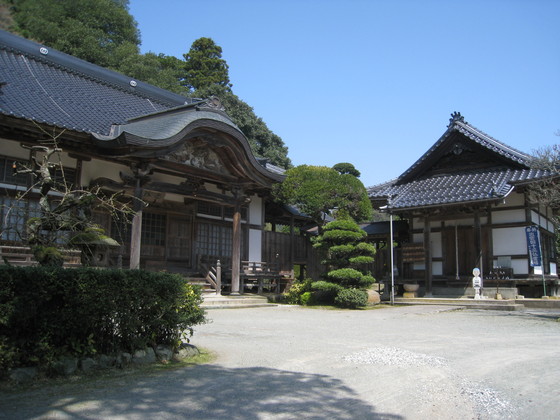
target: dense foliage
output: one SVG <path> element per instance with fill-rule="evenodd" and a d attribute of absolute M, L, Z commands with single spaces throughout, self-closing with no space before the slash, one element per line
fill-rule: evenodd
<path fill-rule="evenodd" d="M 375 280 L 367 271 L 367 265 L 372 263 L 375 252 L 375 246 L 365 242 L 366 233 L 354 221 L 348 218 L 344 218 L 330 222 L 326 225 L 323 232 L 314 245 L 326 251 L 326 258 L 324 262 L 328 269 L 326 276 L 326 282 L 336 284 L 339 288 L 332 300 L 341 307 L 353 307 L 364 306 L 367 302 L 367 295 L 365 291 Z M 330 290 L 336 290 L 333 286 Z"/>
<path fill-rule="evenodd" d="M 296 206 L 301 211 L 309 216 L 321 227 L 324 223 L 327 215 L 345 214 L 356 220 L 370 220 L 372 212 L 372 207 L 365 188 L 361 181 L 353 175 L 340 173 L 332 168 L 322 166 L 300 165 L 286 171 L 286 178 L 282 184 L 275 186 L 274 194 L 277 200 Z"/>
<path fill-rule="evenodd" d="M 355 168 L 353 164 L 345 162 L 342 163 L 334 164 L 333 169 L 334 169 L 341 174 L 348 174 L 352 175 L 356 177 L 360 177 L 361 174 L 360 171 Z"/>
<path fill-rule="evenodd" d="M 138 53 L 138 46 L 140 42 L 140 36 L 136 22 L 126 8 L 127 1 L 101 0 L 80 0 L 64 1 L 42 0 L 10 0 L 16 25 L 15 31 L 25 37 L 39 41 L 51 47 L 104 67 L 115 68 L 118 64 L 116 60 L 124 51 L 132 51 Z"/>
<path fill-rule="evenodd" d="M 221 86 L 229 89 L 231 87 L 229 77 L 229 67 L 226 62 L 222 57 L 222 48 L 216 44 L 211 38 L 203 37 L 194 41 L 188 53 L 184 54 L 185 64 L 185 76 L 182 84 L 191 90 L 195 91 L 215 85 Z"/>
<path fill-rule="evenodd" d="M 219 97 L 231 119 L 247 137 L 251 148 L 256 156 L 268 159 L 271 163 L 285 169 L 292 167 L 291 161 L 288 156 L 288 149 L 280 137 L 275 134 L 269 129 L 264 121 L 255 114 L 253 108 L 243 101 L 228 88 L 214 84 L 208 87 L 196 91 L 196 96 L 204 98 L 205 97 L 215 96 Z"/>
<path fill-rule="evenodd" d="M 291 167 L 288 151 L 281 138 L 272 132 L 250 106 L 233 94 L 228 72 L 228 64 L 222 57 L 222 49 L 211 38 L 201 37 L 193 42 L 189 51 L 183 55 L 183 59 L 154 52 L 140 54 L 140 34 L 135 19 L 128 13 L 128 0 L 80 0 L 66 1 L 44 0 L 0 0 L 0 26 L 20 35 L 90 62 L 122 73 L 134 78 L 176 93 L 197 98 L 205 98 L 216 94 L 225 105 L 227 113 L 247 137 L 256 156 L 266 158 L 273 164 L 286 169 Z"/>
<path fill-rule="evenodd" d="M 129 352 L 157 344 L 178 345 L 184 334 L 192 333 L 192 327 L 205 321 L 204 311 L 200 307 L 202 300 L 200 290 L 187 283 L 181 276 L 165 273 L 155 273 L 138 270 L 67 269 L 40 267 L 16 267 L 0 264 L 0 361 L 0 371 L 13 367 L 34 365 L 49 366 L 59 357 L 65 355 L 80 357 L 98 354 L 111 354 L 121 351 Z"/>
<path fill-rule="evenodd" d="M 323 304 L 355 309 L 367 305 L 368 299 L 367 289 L 376 281 L 368 271 L 368 267 L 374 260 L 375 248 L 372 244 L 365 242 L 366 233 L 351 218 L 343 217 L 327 224 L 322 234 L 316 240 L 314 246 L 322 250 L 326 254 L 323 263 L 327 266 L 327 271 L 324 276 L 324 280 L 317 281 L 307 280 L 294 282 L 291 287 L 284 295 L 286 302 L 291 304 L 312 305 Z"/>

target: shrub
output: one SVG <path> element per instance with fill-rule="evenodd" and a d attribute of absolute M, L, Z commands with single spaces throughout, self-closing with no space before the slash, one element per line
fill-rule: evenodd
<path fill-rule="evenodd" d="M 362 239 L 367 235 L 364 231 L 360 232 L 341 230 L 331 230 L 323 232 L 322 239 L 325 242 L 337 243 L 338 244 L 343 244 L 346 242 L 358 241 Z"/>
<path fill-rule="evenodd" d="M 327 277 L 332 281 L 346 287 L 355 286 L 360 286 L 360 281 L 364 275 L 359 271 L 355 269 L 351 268 L 339 268 L 341 269 L 333 270 L 327 273 Z"/>
<path fill-rule="evenodd" d="M 189 284 L 181 276 L 168 273 L 153 273 L 140 270 L 102 270 L 89 268 L 67 269 L 52 267 L 15 267 L 0 264 L 0 371 L 16 366 L 47 365 L 60 355 L 81 356 L 103 353 L 108 354 L 120 351 L 131 351 L 156 344 L 177 345 L 185 333 L 192 334 L 192 327 L 205 321 L 204 311 L 199 307 L 202 300 L 200 289 Z"/>
<path fill-rule="evenodd" d="M 359 265 L 373 263 L 374 259 L 374 258 L 370 256 L 360 255 L 362 256 L 358 256 L 350 258 L 349 261 L 352 265 Z"/>
<path fill-rule="evenodd" d="M 345 308 L 355 309 L 361 307 L 367 306 L 368 297 L 367 292 L 357 289 L 342 289 L 338 294 L 335 299 L 336 305 Z"/>
<path fill-rule="evenodd" d="M 314 302 L 321 304 L 333 304 L 335 298 L 339 292 L 343 288 L 339 285 L 331 282 L 323 281 L 316 281 L 311 284 L 311 288 L 313 292 Z"/>
<path fill-rule="evenodd" d="M 355 247 L 355 251 L 360 255 L 372 256 L 376 254 L 376 249 L 374 245 L 370 243 L 364 242 L 359 242 Z"/>
<path fill-rule="evenodd" d="M 291 304 L 300 304 L 301 300 L 300 298 L 303 293 L 311 291 L 311 287 L 312 279 L 307 279 L 303 281 L 298 280 L 294 281 L 288 291 L 284 293 L 286 303 Z"/>
<path fill-rule="evenodd" d="M 314 304 L 313 303 L 313 296 L 311 292 L 305 292 L 300 296 L 300 300 L 299 303 L 305 306 Z"/>

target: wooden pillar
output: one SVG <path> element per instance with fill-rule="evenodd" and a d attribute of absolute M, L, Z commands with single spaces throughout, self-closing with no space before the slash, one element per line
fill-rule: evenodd
<path fill-rule="evenodd" d="M 476 259 L 475 266 L 480 269 L 480 275 L 483 279 L 483 269 L 482 252 L 481 237 L 482 239 L 481 230 L 480 215 L 478 209 L 476 209 L 474 215 L 474 243 Z"/>
<path fill-rule="evenodd" d="M 143 203 L 142 205 L 143 190 L 140 186 L 140 181 L 137 179 L 137 186 L 135 190 L 133 209 L 135 213 L 133 217 L 131 229 L 131 237 L 130 262 L 129 269 L 140 269 L 141 240 Z"/>
<path fill-rule="evenodd" d="M 430 219 L 427 214 L 424 218 L 424 232 L 423 230 L 424 238 L 425 267 L 425 297 L 433 297 L 432 284 L 432 269 L 431 246 L 431 234 Z"/>
<path fill-rule="evenodd" d="M 241 248 L 241 207 L 239 199 L 234 206 L 233 221 L 232 250 L 232 272 L 231 295 L 237 295 L 243 292 L 240 289 L 240 270 Z"/>
<path fill-rule="evenodd" d="M 487 223 L 486 227 L 487 231 L 487 242 L 486 240 L 487 248 L 487 252 L 488 260 L 490 265 L 487 270 L 492 271 L 494 262 L 493 245 L 493 226 L 491 206 L 489 204 L 487 207 Z"/>
<path fill-rule="evenodd" d="M 295 260 L 295 250 L 294 229 L 294 217 L 292 214 L 290 217 L 290 268 L 292 272 L 293 272 Z"/>

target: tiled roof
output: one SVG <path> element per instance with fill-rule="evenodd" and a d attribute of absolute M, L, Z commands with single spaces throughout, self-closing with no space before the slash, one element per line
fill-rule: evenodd
<path fill-rule="evenodd" d="M 453 113 L 449 125 L 445 133 L 432 145 L 433 146 L 402 174 L 399 176 L 398 181 L 410 181 L 410 177 L 417 172 L 424 166 L 431 156 L 447 142 L 456 133 L 462 134 L 465 138 L 498 156 L 500 156 L 511 162 L 522 166 L 529 167 L 531 160 L 531 156 L 513 148 L 497 140 L 480 130 L 466 122 L 460 113 Z"/>
<path fill-rule="evenodd" d="M 387 201 L 389 209 L 408 209 L 497 200 L 502 199 L 510 193 L 516 184 L 528 182 L 548 176 L 547 171 L 531 168 L 531 156 L 521 152 L 498 141 L 467 123 L 460 114 L 455 113 L 445 133 L 425 154 L 400 176 L 396 179 L 368 188 L 368 196 L 375 201 Z M 446 173 L 433 173 L 428 170 L 437 152 L 451 135 L 456 132 L 460 133 L 464 138 L 481 146 L 500 159 L 496 159 L 496 165 L 478 169 L 454 171 L 450 170 Z"/>
<path fill-rule="evenodd" d="M 243 134 L 225 113 L 215 99 L 202 101 L 185 97 L 131 78 L 0 30 L 0 114 L 91 134 L 100 145 L 124 144 L 153 147 L 165 147 L 181 139 L 181 132 L 191 123 L 205 124 L 209 127 L 219 126 L 243 139 L 248 152 L 252 156 L 249 146 Z M 281 174 L 281 169 L 266 163 L 253 161 L 258 169 L 265 169 L 267 176 L 277 179 Z"/>
<path fill-rule="evenodd" d="M 187 98 L 144 83 L 73 57 L 21 38 L 4 31 L 0 31 L 0 113 L 11 116 L 71 129 L 77 131 L 96 133 L 108 135 L 112 124 L 122 124 L 132 118 L 164 110 L 192 102 Z"/>
<path fill-rule="evenodd" d="M 417 180 L 400 185 L 389 183 L 368 188 L 369 197 L 373 199 L 390 199 L 387 207 L 395 209 L 407 209 L 419 207 L 429 207 L 453 204 L 489 201 L 501 199 L 507 196 L 512 190 L 516 182 L 528 181 L 546 176 L 546 171 L 532 169 L 514 170 L 505 168 L 501 169 L 485 170 L 454 174 L 435 176 Z"/>
<path fill-rule="evenodd" d="M 203 104 L 207 101 L 200 101 L 193 104 L 185 105 L 161 112 L 133 119 L 124 124 L 114 125 L 111 129 L 110 135 L 94 134 L 95 138 L 102 143 L 109 144 L 120 139 L 127 144 L 149 147 L 163 147 L 171 145 L 183 138 L 182 132 L 192 123 L 202 120 L 211 121 L 225 124 L 233 130 L 237 131 L 240 136 L 244 135 L 239 129 L 223 112 L 209 110 L 211 109 L 197 106 Z"/>

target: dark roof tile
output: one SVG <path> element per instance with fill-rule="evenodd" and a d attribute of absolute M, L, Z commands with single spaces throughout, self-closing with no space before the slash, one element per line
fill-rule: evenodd
<path fill-rule="evenodd" d="M 393 185 L 383 184 L 377 187 L 369 187 L 368 192 L 371 199 L 390 198 L 388 207 L 395 209 L 405 209 L 419 207 L 426 207 L 458 203 L 499 200 L 511 193 L 514 182 L 528 181 L 547 176 L 545 171 L 533 169 L 519 170 L 505 169 L 483 170 L 474 172 L 434 176 L 428 178 L 416 180 L 402 185 Z"/>
<path fill-rule="evenodd" d="M 0 98 L 0 113 L 84 132 L 108 134 L 112 124 L 123 124 L 131 118 L 167 109 L 192 102 L 190 99 L 137 81 L 135 87 L 130 85 L 130 78 L 53 50 L 43 57 L 39 52 L 40 45 L 0 30 L 0 81 L 5 83 L 2 87 Z"/>

